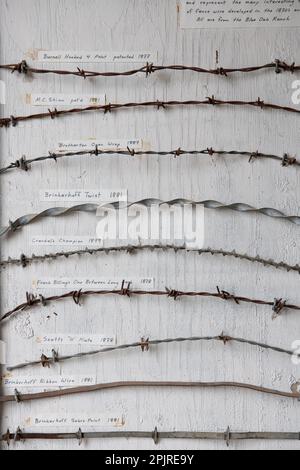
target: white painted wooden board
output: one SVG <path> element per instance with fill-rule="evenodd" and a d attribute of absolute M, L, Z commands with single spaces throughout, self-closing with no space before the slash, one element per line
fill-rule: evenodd
<path fill-rule="evenodd" d="M 297 29 L 197 30 L 180 30 L 175 0 L 12 0 L 0 0 L 0 63 L 20 62 L 28 49 L 71 50 L 158 50 L 158 64 L 192 64 L 214 67 L 217 49 L 221 66 L 244 66 L 270 62 L 276 58 L 299 63 L 299 33 Z M 196 199 L 214 199 L 226 202 L 245 202 L 258 207 L 273 207 L 294 215 L 299 214 L 299 173 L 296 168 L 282 169 L 279 164 L 262 160 L 250 165 L 241 158 L 161 158 L 142 159 L 104 157 L 100 159 L 84 158 L 36 165 L 29 174 L 14 172 L 1 177 L 1 225 L 23 214 L 38 211 L 49 206 L 39 200 L 40 189 L 128 188 L 130 200 L 152 197 L 168 199 L 180 196 Z M 176 302 L 165 299 L 88 298 L 80 309 L 70 300 L 22 314 L 1 326 L 1 339 L 7 342 L 7 357 L 10 364 L 38 357 L 41 351 L 32 336 L 45 333 L 116 334 L 119 343 L 139 340 L 141 336 L 155 338 L 226 333 L 288 348 L 300 337 L 298 313 L 292 311 L 271 322 L 271 308 L 240 305 L 207 299 L 182 299 Z M 125 110 L 110 114 L 88 114 L 24 124 L 1 132 L 1 166 L 25 155 L 29 157 L 44 154 L 58 141 L 101 137 L 125 139 L 135 136 L 150 141 L 153 149 L 215 147 L 299 154 L 299 119 L 297 115 L 253 109 L 234 109 L 226 107 L 164 110 Z M 196 430 L 225 431 L 228 425 L 235 431 L 299 431 L 299 402 L 235 390 L 139 390 L 125 389 L 31 403 L 4 405 L 1 411 L 1 431 L 15 428 L 28 417 L 81 412 L 87 415 L 108 413 L 125 415 L 124 430 Z M 233 293 L 267 299 L 282 297 L 299 305 L 299 277 L 294 273 L 287 273 L 242 261 L 171 253 L 161 254 L 144 252 L 131 257 L 125 254 L 77 258 L 28 267 L 25 271 L 20 268 L 10 268 L 1 274 L 1 313 L 23 301 L 34 277 L 155 276 L 158 289 L 169 286 L 181 289 L 215 289 L 217 285 Z M 97 374 L 97 382 L 119 380 L 236 380 L 286 390 L 300 375 L 299 366 L 293 365 L 288 357 L 240 345 L 204 344 L 175 344 L 153 348 L 147 353 L 132 351 L 62 363 L 48 373 L 66 375 Z M 7 86 L 7 104 L 1 107 L 1 115 L 25 114 L 32 109 L 24 104 L 25 93 L 107 94 L 109 101 L 160 99 L 201 99 L 214 93 L 215 97 L 238 99 L 260 99 L 290 105 L 294 77 L 289 74 L 260 73 L 227 79 L 189 73 L 157 73 L 147 78 L 86 79 L 46 76 L 32 79 L 2 72 L 1 77 Z M 299 227 L 261 216 L 208 211 L 206 217 L 206 245 L 297 263 L 299 259 Z M 67 218 L 39 221 L 2 242 L 2 257 L 50 251 L 48 247 L 30 247 L 33 235 L 95 235 L 96 218 L 88 215 L 74 215 Z M 85 441 L 80 449 L 155 449 L 152 440 L 132 440 Z M 157 449 L 225 449 L 224 442 L 160 441 Z M 249 442 L 232 443 L 231 449 L 299 449 L 298 442 Z M 77 442 L 18 443 L 15 448 L 38 449 L 77 449 Z M 89 68 L 110 70 L 114 65 L 92 64 Z M 22 375 L 47 373 L 38 369 L 23 371 Z M 115 66 L 127 70 L 129 64 Z"/>

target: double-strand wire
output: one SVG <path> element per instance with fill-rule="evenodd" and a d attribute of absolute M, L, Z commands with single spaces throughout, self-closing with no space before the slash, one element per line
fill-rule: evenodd
<path fill-rule="evenodd" d="M 116 210 L 127 209 L 135 205 L 149 208 L 154 205 L 159 206 L 167 205 L 172 206 L 180 205 L 181 206 L 187 205 L 198 206 L 202 206 L 207 209 L 230 210 L 245 214 L 246 213 L 253 213 L 260 214 L 277 219 L 282 219 L 293 224 L 300 225 L 300 216 L 289 216 L 276 209 L 270 208 L 256 208 L 247 204 L 241 203 L 226 204 L 212 200 L 197 201 L 181 198 L 165 201 L 155 198 L 147 198 L 142 200 L 133 202 L 124 202 L 120 201 L 102 205 L 96 204 L 83 204 L 70 207 L 54 207 L 35 214 L 28 214 L 20 217 L 14 221 L 10 221 L 9 225 L 0 229 L 0 238 L 21 228 L 33 223 L 42 218 L 65 216 L 77 212 L 96 214 L 100 208 L 104 208 Z"/>
<path fill-rule="evenodd" d="M 9 372 L 29 367 L 40 365 L 43 367 L 49 367 L 61 362 L 73 359 L 78 359 L 118 351 L 124 351 L 130 349 L 134 349 L 141 348 L 142 352 L 148 351 L 150 347 L 156 345 L 192 342 L 202 342 L 221 341 L 225 345 L 230 342 L 234 342 L 242 344 L 246 344 L 252 346 L 256 346 L 260 348 L 273 351 L 291 356 L 297 357 L 297 353 L 292 351 L 262 343 L 242 338 L 225 335 L 223 333 L 218 336 L 207 336 L 170 338 L 155 340 L 146 339 L 142 338 L 141 341 L 129 344 L 108 347 L 92 351 L 82 352 L 76 354 L 60 356 L 57 351 L 52 350 L 52 357 L 47 357 L 44 353 L 39 360 L 25 362 L 13 366 L 9 366 L 5 369 Z"/>
<path fill-rule="evenodd" d="M 291 72 L 292 74 L 300 70 L 300 65 L 296 65 L 296 63 L 289 64 L 285 61 L 275 59 L 275 61 L 267 64 L 255 66 L 228 68 L 219 67 L 214 69 L 195 66 L 179 65 L 157 65 L 148 62 L 141 67 L 125 71 L 112 71 L 104 72 L 85 70 L 77 67 L 77 70 L 70 70 L 52 69 L 30 67 L 25 59 L 20 62 L 15 64 L 6 64 L 0 65 L 0 69 L 10 71 L 13 73 L 18 72 L 25 75 L 32 74 L 46 75 L 51 74 L 63 76 L 72 76 L 84 78 L 107 77 L 127 77 L 142 74 L 147 77 L 155 72 L 166 71 L 190 71 L 196 73 L 215 75 L 226 77 L 231 74 L 238 73 L 251 73 L 264 70 L 274 70 L 276 74 L 280 74 L 282 72 Z"/>
<path fill-rule="evenodd" d="M 213 96 L 202 100 L 177 100 L 163 101 L 159 100 L 138 102 L 118 103 L 110 103 L 103 105 L 96 105 L 85 107 L 59 110 L 55 108 L 54 110 L 49 109 L 48 112 L 42 112 L 34 114 L 19 116 L 10 115 L 10 117 L 0 118 L 0 127 L 16 127 L 19 122 L 48 119 L 49 118 L 54 119 L 61 116 L 90 112 L 104 112 L 104 114 L 121 109 L 154 108 L 158 109 L 163 108 L 163 109 L 186 106 L 219 106 L 228 105 L 236 107 L 254 107 L 263 110 L 268 110 L 268 109 L 285 111 L 289 113 L 300 114 L 300 109 L 287 106 L 283 106 L 276 104 L 268 103 L 259 98 L 255 101 L 229 100 L 225 100 L 217 99 Z"/>
<path fill-rule="evenodd" d="M 68 299 L 72 299 L 80 307 L 82 298 L 92 296 L 106 296 L 110 295 L 121 296 L 129 299 L 132 296 L 138 296 L 163 297 L 177 300 L 184 297 L 192 298 L 199 297 L 209 297 L 226 301 L 233 301 L 237 306 L 241 303 L 246 303 L 264 306 L 268 306 L 272 307 L 273 315 L 273 319 L 280 315 L 284 309 L 300 310 L 300 306 L 291 304 L 281 298 L 276 298 L 272 301 L 258 300 L 232 294 L 217 287 L 216 292 L 187 291 L 183 291 L 172 289 L 166 287 L 165 290 L 137 290 L 131 289 L 131 283 L 126 284 L 124 280 L 121 287 L 122 288 L 113 290 L 91 290 L 85 291 L 83 290 L 67 292 L 63 294 L 47 297 L 40 295 L 39 296 L 26 292 L 26 301 L 6 313 L 0 318 L 1 323 L 18 313 L 32 308 L 38 306 L 47 306 L 48 303 Z"/>
<path fill-rule="evenodd" d="M 18 266 L 24 268 L 34 263 L 39 263 L 49 261 L 55 261 L 61 259 L 67 260 L 71 257 L 85 255 L 94 256 L 99 254 L 124 253 L 131 255 L 147 250 L 152 252 L 157 251 L 173 251 L 176 253 L 180 252 L 193 253 L 201 256 L 207 254 L 214 256 L 229 257 L 254 263 L 261 264 L 266 267 L 273 267 L 276 269 L 282 269 L 288 272 L 294 271 L 300 274 L 300 264 L 293 265 L 283 262 L 277 262 L 271 259 L 264 259 L 258 256 L 254 257 L 246 254 L 237 253 L 236 251 L 229 251 L 209 248 L 197 249 L 188 248 L 184 245 L 171 245 L 141 244 L 137 245 L 113 246 L 108 247 L 90 248 L 62 251 L 54 253 L 49 253 L 42 255 L 35 255 L 27 256 L 23 253 L 19 258 L 10 258 L 0 261 L 0 268 L 4 269 L 10 266 Z"/>
<path fill-rule="evenodd" d="M 182 156 L 212 156 L 216 155 L 221 156 L 239 156 L 246 157 L 250 163 L 256 159 L 267 159 L 280 162 L 282 167 L 296 166 L 300 166 L 300 161 L 286 153 L 282 157 L 277 155 L 264 153 L 256 151 L 255 152 L 230 150 L 215 150 L 211 147 L 203 150 L 184 150 L 180 148 L 169 151 L 137 151 L 128 147 L 127 150 L 100 150 L 97 145 L 94 149 L 58 153 L 52 152 L 48 152 L 48 155 L 27 159 L 24 155 L 19 159 L 0 169 L 0 174 L 13 170 L 19 169 L 28 172 L 33 164 L 50 160 L 57 162 L 61 159 L 69 157 L 90 156 L 129 156 L 133 157 L 148 156 L 172 156 L 176 158 Z"/>

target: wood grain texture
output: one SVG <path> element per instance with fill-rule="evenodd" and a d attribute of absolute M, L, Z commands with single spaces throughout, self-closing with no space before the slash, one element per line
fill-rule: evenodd
<path fill-rule="evenodd" d="M 179 63 L 214 67 L 217 49 L 222 66 L 244 66 L 270 62 L 276 58 L 299 62 L 300 37 L 296 29 L 254 29 L 230 31 L 180 30 L 175 0 L 4 0 L 0 0 L 0 63 L 18 62 L 31 48 L 87 50 L 158 50 L 158 64 Z M 258 207 L 274 207 L 291 214 L 299 214 L 299 170 L 260 160 L 250 165 L 242 159 L 209 158 L 201 160 L 192 157 L 140 159 L 104 157 L 100 159 L 75 159 L 36 165 L 30 174 L 14 172 L 1 178 L 1 226 L 22 214 L 38 211 L 48 205 L 39 201 L 39 190 L 45 188 L 128 188 L 130 200 L 152 197 L 167 199 L 178 197 L 248 203 Z M 165 299 L 89 299 L 79 308 L 69 301 L 23 314 L 2 327 L 1 336 L 7 343 L 8 363 L 15 363 L 36 357 L 41 352 L 32 336 L 44 333 L 116 333 L 119 343 L 137 341 L 143 336 L 152 338 L 227 333 L 289 348 L 294 340 L 300 339 L 298 312 L 285 313 L 272 323 L 270 308 L 237 305 L 209 299 L 182 299 L 176 302 Z M 277 153 L 299 153 L 299 119 L 296 115 L 226 107 L 220 109 L 126 110 L 115 114 L 78 116 L 46 122 L 29 122 L 1 132 L 1 167 L 25 154 L 29 157 L 43 154 L 60 140 L 99 137 L 119 138 L 142 137 L 158 149 L 206 147 L 248 149 Z M 28 416 L 71 412 L 91 414 L 111 411 L 125 416 L 127 430 L 172 430 L 225 431 L 229 424 L 233 431 L 299 431 L 300 408 L 297 402 L 230 390 L 118 390 L 37 403 L 5 405 L 2 409 L 1 431 L 16 427 Z M 124 253 L 29 266 L 26 271 L 14 267 L 1 274 L 1 309 L 2 313 L 24 299 L 32 278 L 58 276 L 155 276 L 157 288 L 214 289 L 218 285 L 228 291 L 263 298 L 282 297 L 299 304 L 299 278 L 296 274 L 277 271 L 237 260 L 168 253 L 140 253 L 130 257 Z M 276 353 L 230 344 L 186 344 L 154 347 L 148 354 L 135 351 L 67 362 L 48 372 L 66 374 L 97 373 L 98 382 L 121 380 L 232 380 L 250 382 L 284 390 L 300 375 L 299 367 Z M 210 95 L 232 99 L 260 99 L 291 105 L 293 75 L 268 72 L 229 78 L 200 76 L 190 73 L 163 72 L 147 77 L 86 80 L 48 76 L 33 79 L 1 73 L 7 89 L 7 104 L 1 107 L 2 115 L 25 113 L 24 95 L 31 92 L 106 93 L 109 101 L 156 99 L 201 99 Z M 299 261 L 299 227 L 260 216 L 210 211 L 206 215 L 206 245 L 284 260 L 293 264 Z M 86 215 L 74 215 L 66 219 L 44 220 L 26 228 L 2 243 L 2 257 L 50 250 L 30 247 L 32 235 L 95 235 L 96 218 Z M 156 449 L 152 441 L 136 440 L 124 441 L 111 440 L 84 443 L 80 449 Z M 161 441 L 157 449 L 225 449 L 224 442 Z M 231 449 L 299 449 L 298 442 L 241 442 L 232 444 Z M 26 449 L 77 449 L 77 442 L 27 442 Z M 112 69 L 112 65 L 94 65 L 90 68 Z M 71 349 L 61 347 L 62 354 Z M 35 374 L 47 373 L 38 369 Z"/>

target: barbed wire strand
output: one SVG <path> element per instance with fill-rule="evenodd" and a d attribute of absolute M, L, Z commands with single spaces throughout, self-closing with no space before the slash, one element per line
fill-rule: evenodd
<path fill-rule="evenodd" d="M 185 297 L 208 297 L 220 299 L 226 301 L 233 301 L 237 306 L 241 303 L 247 303 L 272 307 L 273 315 L 273 319 L 277 318 L 281 314 L 284 309 L 300 310 L 300 306 L 289 304 L 281 298 L 276 298 L 272 301 L 266 301 L 235 295 L 228 292 L 217 287 L 216 292 L 186 291 L 177 290 L 166 287 L 165 290 L 137 290 L 131 289 L 131 283 L 126 284 L 124 280 L 120 289 L 110 290 L 83 290 L 67 292 L 63 294 L 47 297 L 40 295 L 39 296 L 26 292 L 26 301 L 6 313 L 0 319 L 1 323 L 16 314 L 32 308 L 36 306 L 47 306 L 48 303 L 70 298 L 80 307 L 81 301 L 84 297 L 95 296 L 103 296 L 112 295 L 121 296 L 129 299 L 132 296 L 141 296 L 164 297 L 176 300 Z"/>
<path fill-rule="evenodd" d="M 153 252 L 156 251 L 168 251 L 192 253 L 199 255 L 199 256 L 207 254 L 214 256 L 231 257 L 249 262 L 262 264 L 265 267 L 273 267 L 276 269 L 282 269 L 288 272 L 294 271 L 300 274 L 300 265 L 292 265 L 282 262 L 277 262 L 271 259 L 264 259 L 258 256 L 254 257 L 246 254 L 242 254 L 235 251 L 228 251 L 217 249 L 208 248 L 200 249 L 196 249 L 188 248 L 184 245 L 162 245 L 146 244 L 144 245 L 141 244 L 137 245 L 130 245 L 80 249 L 76 250 L 62 251 L 54 253 L 49 253 L 42 255 L 38 255 L 32 254 L 30 257 L 23 254 L 18 258 L 10 258 L 0 261 L 0 268 L 4 269 L 11 265 L 26 268 L 29 264 L 50 261 L 54 261 L 62 258 L 65 260 L 71 257 L 76 256 L 88 255 L 93 256 L 99 254 L 122 253 L 126 253 L 130 255 L 134 255 L 138 252 L 148 250 Z"/>
<path fill-rule="evenodd" d="M 19 426 L 13 434 L 8 428 L 6 433 L 2 435 L 0 440 L 9 446 L 11 442 L 15 443 L 19 443 L 23 441 L 34 440 L 77 440 L 80 447 L 84 440 L 95 439 L 128 439 L 132 438 L 143 439 L 152 439 L 155 445 L 159 444 L 161 440 L 170 439 L 212 440 L 223 441 L 229 448 L 231 441 L 252 440 L 296 440 L 300 441 L 300 432 L 232 432 L 229 426 L 225 432 L 187 431 L 158 431 L 157 427 L 152 431 L 97 431 L 83 432 L 80 427 L 77 432 L 59 433 L 54 433 L 46 432 L 42 433 L 36 432 L 31 433 L 23 432 Z"/>
<path fill-rule="evenodd" d="M 78 66 L 76 70 L 49 69 L 43 68 L 36 68 L 29 65 L 25 59 L 20 62 L 15 64 L 6 64 L 0 65 L 0 69 L 10 71 L 13 73 L 18 72 L 25 75 L 34 74 L 46 75 L 51 74 L 63 76 L 72 76 L 84 78 L 84 79 L 89 78 L 102 77 L 133 76 L 141 73 L 147 77 L 155 72 L 166 71 L 189 71 L 197 73 L 216 75 L 223 77 L 228 77 L 228 75 L 236 73 L 251 73 L 264 70 L 274 70 L 277 75 L 283 72 L 291 72 L 292 74 L 300 70 L 300 65 L 296 65 L 294 61 L 290 66 L 286 61 L 275 59 L 275 61 L 267 64 L 255 66 L 234 68 L 226 68 L 220 67 L 212 69 L 194 66 L 178 65 L 157 65 L 148 62 L 141 67 L 134 69 L 123 71 L 113 71 L 103 72 L 80 69 Z"/>
<path fill-rule="evenodd" d="M 19 116 L 15 116 L 11 115 L 10 117 L 0 118 L 0 128 L 16 127 L 20 121 L 21 122 L 36 120 L 41 120 L 51 118 L 52 120 L 61 116 L 90 112 L 98 112 L 103 111 L 105 114 L 114 111 L 122 109 L 139 108 L 152 108 L 163 109 L 186 106 L 219 106 L 228 105 L 238 107 L 254 107 L 262 110 L 266 110 L 270 109 L 283 111 L 296 114 L 300 114 L 300 109 L 287 106 L 283 106 L 276 104 L 268 103 L 259 98 L 255 101 L 227 100 L 220 100 L 213 96 L 207 98 L 204 100 L 188 100 L 184 101 L 180 100 L 164 101 L 157 100 L 153 101 L 118 103 L 110 103 L 103 105 L 95 105 L 86 107 L 66 109 L 49 109 L 48 112 Z"/>
<path fill-rule="evenodd" d="M 171 338 L 155 340 L 146 339 L 142 338 L 141 341 L 123 345 L 107 347 L 92 351 L 82 352 L 70 355 L 64 355 L 60 356 L 58 352 L 52 349 L 52 357 L 47 357 L 44 353 L 39 360 L 25 362 L 12 366 L 5 367 L 7 371 L 10 372 L 21 369 L 41 365 L 44 367 L 49 367 L 59 363 L 73 359 L 79 359 L 111 352 L 122 351 L 130 349 L 134 349 L 141 348 L 142 352 L 148 351 L 151 346 L 165 344 L 193 342 L 205 342 L 216 341 L 223 342 L 225 346 L 229 343 L 233 342 L 250 345 L 288 355 L 298 357 L 296 352 L 254 341 L 246 339 L 231 336 L 221 333 L 221 335 L 215 336 L 206 336 Z"/>
<path fill-rule="evenodd" d="M 48 155 L 38 157 L 29 159 L 24 155 L 19 159 L 0 169 L 0 174 L 17 169 L 27 172 L 31 169 L 31 165 L 39 162 L 43 162 L 48 160 L 52 160 L 56 162 L 61 159 L 68 157 L 91 156 L 113 156 L 113 155 L 134 157 L 145 156 L 172 156 L 175 158 L 182 156 L 215 156 L 213 155 L 224 156 L 239 156 L 246 157 L 250 163 L 257 159 L 268 159 L 280 162 L 282 167 L 296 166 L 300 166 L 300 161 L 286 153 L 281 157 L 277 155 L 258 152 L 227 150 L 215 150 L 211 147 L 203 150 L 184 150 L 180 148 L 169 151 L 137 151 L 128 147 L 127 150 L 100 150 L 96 144 L 95 149 L 84 150 L 71 152 L 48 152 Z"/>

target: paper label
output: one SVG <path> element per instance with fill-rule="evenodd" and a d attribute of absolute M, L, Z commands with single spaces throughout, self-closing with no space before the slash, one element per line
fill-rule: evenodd
<path fill-rule="evenodd" d="M 27 427 L 36 427 L 34 426 L 43 427 L 66 427 L 75 428 L 82 427 L 83 429 L 97 427 L 121 427 L 125 425 L 125 421 L 124 417 L 117 414 L 111 413 L 96 413 L 92 415 L 77 414 L 71 413 L 66 416 L 56 416 L 42 415 L 30 417 L 25 420 L 24 424 Z"/>
<path fill-rule="evenodd" d="M 107 347 L 116 345 L 116 337 L 111 335 L 89 335 L 67 334 L 46 334 L 44 335 L 36 336 L 35 339 L 37 343 L 45 345 L 91 345 Z"/>
<path fill-rule="evenodd" d="M 181 0 L 181 28 L 234 28 L 257 27 L 300 27 L 300 7 L 299 0 L 195 0 L 191 1 L 185 0 Z"/>
<path fill-rule="evenodd" d="M 135 63 L 157 62 L 157 52 L 142 51 L 130 52 L 125 51 L 121 52 L 85 51 L 51 51 L 39 50 L 37 54 L 37 60 L 41 62 L 52 63 Z"/>
<path fill-rule="evenodd" d="M 127 200 L 127 189 L 116 189 L 90 190 L 86 190 L 51 189 L 47 190 L 40 190 L 40 200 L 44 202 L 59 202 L 63 201 L 68 202 L 90 202 L 107 203 L 119 201 L 126 202 Z"/>
<path fill-rule="evenodd" d="M 2 386 L 10 388 L 43 388 L 41 389 L 58 388 L 60 387 L 64 388 L 80 386 L 96 385 L 96 376 L 82 375 L 54 376 L 26 376 L 16 377 L 11 373 L 5 375 L 2 379 Z"/>
<path fill-rule="evenodd" d="M 87 289 L 102 290 L 117 290 L 121 288 L 124 278 L 55 278 L 44 278 L 34 279 L 32 282 L 32 288 L 36 290 L 47 289 L 66 289 L 83 290 Z M 125 280 L 125 285 L 126 287 L 130 281 L 131 288 L 140 289 L 150 289 L 154 287 L 154 278 L 134 278 L 129 280 Z"/>
<path fill-rule="evenodd" d="M 31 242 L 31 246 L 74 246 L 83 248 L 102 247 L 104 241 L 98 238 L 93 238 L 85 236 L 82 237 L 78 236 L 66 236 L 62 237 L 54 236 L 46 236 L 42 235 L 40 236 L 36 236 L 32 237 Z"/>
<path fill-rule="evenodd" d="M 110 139 L 104 138 L 102 139 L 97 139 L 75 140 L 72 141 L 70 140 L 59 142 L 56 150 L 60 152 L 73 152 L 87 150 L 94 150 L 97 146 L 99 150 L 112 150 L 127 151 L 129 148 L 136 151 L 143 150 L 144 147 L 142 139 L 133 138 L 131 139 Z"/>
<path fill-rule="evenodd" d="M 59 93 L 53 93 L 49 94 L 45 93 L 39 94 L 26 94 L 26 103 L 35 106 L 75 106 L 73 107 L 81 106 L 85 106 L 104 105 L 106 102 L 106 95 L 100 95 L 96 96 L 92 95 L 65 94 Z"/>
<path fill-rule="evenodd" d="M 0 365 L 5 365 L 6 363 L 6 343 L 4 341 L 0 341 Z"/>

